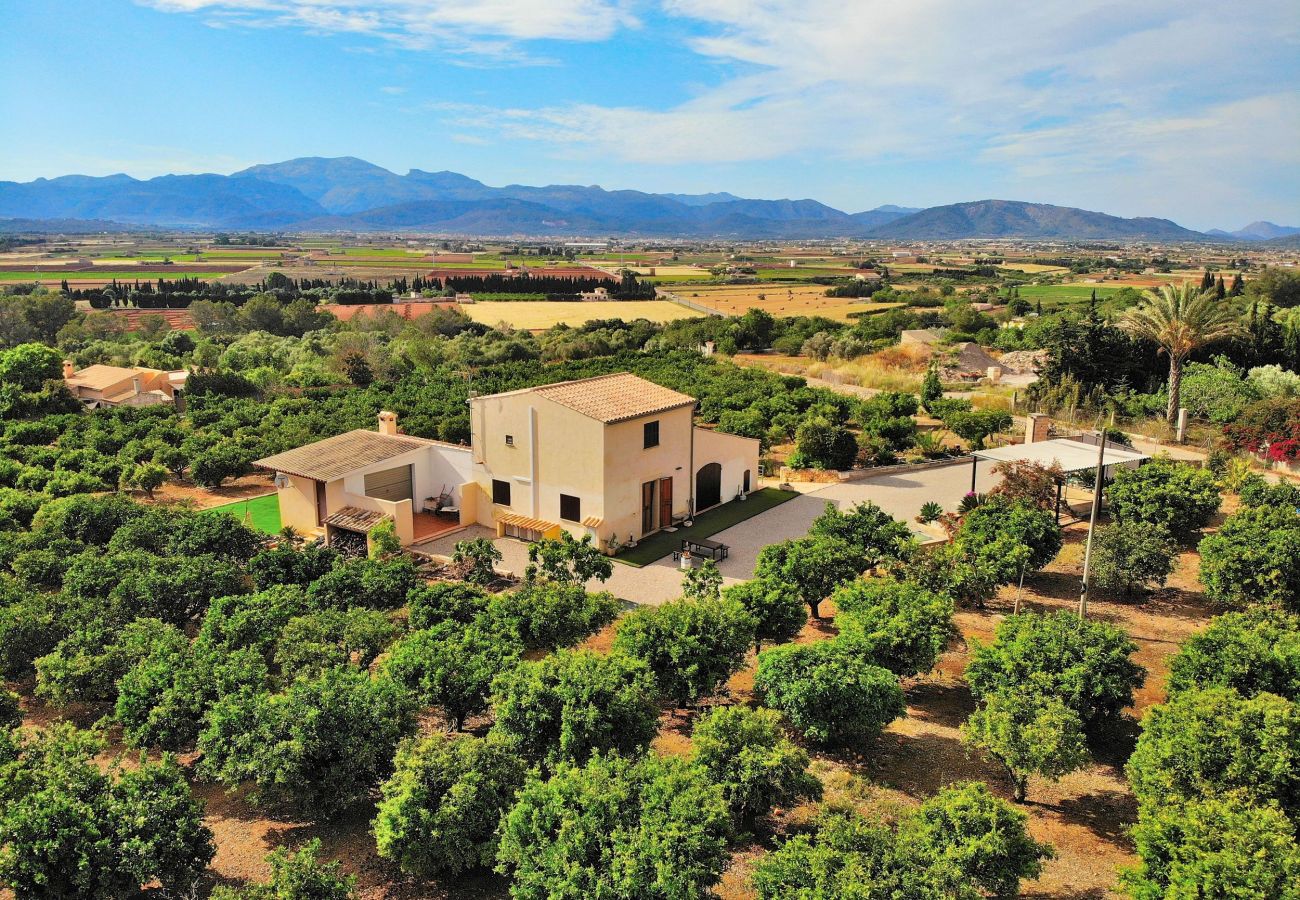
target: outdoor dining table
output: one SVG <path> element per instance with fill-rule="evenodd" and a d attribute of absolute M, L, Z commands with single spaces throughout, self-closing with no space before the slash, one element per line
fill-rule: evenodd
<path fill-rule="evenodd" d="M 681 547 L 682 551 L 702 555 L 706 555 L 715 561 L 728 558 L 729 546 L 723 543 L 704 538 L 683 538 Z"/>

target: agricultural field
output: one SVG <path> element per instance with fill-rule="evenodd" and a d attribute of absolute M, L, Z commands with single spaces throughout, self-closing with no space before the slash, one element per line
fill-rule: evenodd
<path fill-rule="evenodd" d="M 514 328 L 528 330 L 544 330 L 558 324 L 577 326 L 593 320 L 618 318 L 627 321 L 644 318 L 656 323 L 696 317 L 701 314 L 680 305 L 666 300 L 639 300 L 635 301 L 549 301 L 521 302 L 507 301 L 466 304 L 459 307 L 474 321 L 489 325 L 496 325 L 503 322 Z"/>
<path fill-rule="evenodd" d="M 58 272 L 44 272 L 0 270 L 0 281 L 13 282 L 24 282 L 39 281 L 43 283 L 57 285 L 65 279 L 71 283 L 100 283 L 112 280 L 154 280 L 158 278 L 175 279 L 182 277 L 199 278 L 217 278 L 229 273 L 201 269 L 183 269 L 121 268 L 97 267 L 93 269 Z"/>
<path fill-rule="evenodd" d="M 1068 273 L 1069 269 L 1063 267 L 1030 263 L 1011 262 L 996 266 L 1000 271 L 1012 273 L 1017 271 L 1027 274 L 1059 274 Z"/>
<path fill-rule="evenodd" d="M 1120 291 L 1124 285 L 1081 283 L 1046 285 L 1020 285 L 1017 289 L 1022 298 L 1031 302 L 1041 300 L 1046 308 L 1089 302 L 1094 290 L 1099 300 Z"/>
<path fill-rule="evenodd" d="M 744 285 L 710 286 L 693 287 L 671 291 L 673 295 L 687 302 L 698 304 L 726 315 L 741 315 L 749 309 L 761 309 L 777 317 L 816 315 L 843 322 L 853 321 L 856 316 L 892 308 L 901 304 L 873 303 L 853 298 L 829 298 L 825 296 L 826 288 L 821 285 L 795 285 L 749 284 Z"/>

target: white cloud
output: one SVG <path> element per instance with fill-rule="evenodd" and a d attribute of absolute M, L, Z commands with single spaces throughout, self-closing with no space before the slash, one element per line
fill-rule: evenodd
<path fill-rule="evenodd" d="M 1194 192 L 1210 176 L 1229 186 L 1242 171 L 1265 162 L 1274 164 L 1283 189 L 1297 190 L 1294 168 L 1300 161 L 1294 90 L 1300 41 L 1300 8 L 1291 0 L 1256 0 L 1226 16 L 1223 5 L 1205 0 L 1152 0 L 1140 5 L 1103 0 L 1013 0 L 993 5 L 956 0 L 856 0 L 664 0 L 666 12 L 701 28 L 689 48 L 735 74 L 668 109 L 580 104 L 499 111 L 478 121 L 506 137 L 546 142 L 566 156 L 578 153 L 641 164 L 731 163 L 805 156 L 871 165 L 901 160 L 976 164 L 998 170 L 1003 190 L 1037 187 L 1047 196 L 1066 192 L 1114 207 L 1115 195 L 1103 186 L 1130 179 L 1163 185 L 1164 198 L 1153 198 L 1149 189 L 1129 193 L 1128 200 L 1163 199 L 1155 210 L 1169 210 L 1169 193 Z"/>
<path fill-rule="evenodd" d="M 1292 0 L 1254 0 L 1230 9 L 1210 0 L 1002 0 L 994 5 L 946 0 L 657 0 L 379 0 L 140 0 L 161 9 L 194 12 L 232 22 L 369 36 L 413 48 L 437 47 L 465 57 L 519 62 L 522 44 L 540 38 L 574 41 L 607 41 L 626 28 L 659 26 L 665 16 L 675 21 L 664 40 L 683 40 L 716 80 L 672 106 L 577 102 L 534 108 L 481 107 L 464 113 L 440 110 L 461 136 L 537 142 L 559 157 L 650 166 L 750 164 L 766 160 L 819 160 L 865 173 L 899 163 L 979 167 L 981 178 L 967 177 L 975 195 L 1036 189 L 1040 197 L 1070 196 L 1075 202 L 1110 206 L 1160 200 L 1144 211 L 1169 211 L 1169 195 L 1193 194 L 1211 176 L 1225 195 L 1268 177 L 1278 180 L 1274 192 L 1297 206 L 1299 156 L 1295 91 L 1300 64 L 1300 6 Z M 608 78 L 608 96 L 626 76 L 621 70 Z M 695 78 L 697 72 L 665 73 L 669 78 Z M 920 201 L 914 186 L 902 200 Z"/>
<path fill-rule="evenodd" d="M 453 51 L 492 56 L 507 53 L 516 41 L 547 39 L 570 41 L 600 41 L 611 37 L 618 29 L 637 26 L 637 19 L 621 0 L 376 0 L 136 0 L 164 12 L 203 13 L 209 21 L 254 26 L 293 26 L 317 33 L 342 33 L 382 39 L 409 49 L 441 48 Z"/>

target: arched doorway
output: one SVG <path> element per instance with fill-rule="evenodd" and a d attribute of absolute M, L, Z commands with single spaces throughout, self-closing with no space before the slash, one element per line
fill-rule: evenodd
<path fill-rule="evenodd" d="M 721 480 L 722 468 L 719 463 L 709 463 L 700 468 L 696 475 L 695 505 L 698 512 L 717 505 L 721 502 Z"/>

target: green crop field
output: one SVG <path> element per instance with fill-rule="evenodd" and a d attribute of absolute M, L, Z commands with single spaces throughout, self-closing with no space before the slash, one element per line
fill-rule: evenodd
<path fill-rule="evenodd" d="M 1121 287 L 1095 284 L 1076 283 L 1054 285 L 1022 285 L 1017 287 L 1021 298 L 1031 301 L 1041 299 L 1045 302 L 1052 301 L 1058 304 L 1065 304 L 1088 301 L 1094 290 L 1099 300 L 1119 291 Z"/>

